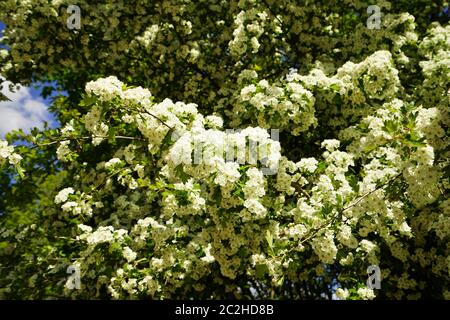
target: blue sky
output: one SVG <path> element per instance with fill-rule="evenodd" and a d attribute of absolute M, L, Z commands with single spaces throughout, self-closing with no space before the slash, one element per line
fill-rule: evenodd
<path fill-rule="evenodd" d="M 35 84 L 37 88 L 33 86 L 27 87 L 21 87 L 13 92 L 9 90 L 8 82 L 4 83 L 1 92 L 11 100 L 0 102 L 0 138 L 4 137 L 6 133 L 12 130 L 21 128 L 27 133 L 31 128 L 36 127 L 42 128 L 45 121 L 49 122 L 52 126 L 56 126 L 58 124 L 52 114 L 47 110 L 51 102 L 51 98 L 43 99 L 40 95 L 44 84 Z M 1 21 L 0 24 L 0 38 L 5 27 L 5 26 Z M 0 73 L 0 82 L 5 79 Z"/>

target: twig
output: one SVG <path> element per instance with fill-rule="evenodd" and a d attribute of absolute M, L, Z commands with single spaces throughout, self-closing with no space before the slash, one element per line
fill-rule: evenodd
<path fill-rule="evenodd" d="M 107 136 L 86 136 L 82 137 L 69 137 L 56 140 L 48 143 L 38 144 L 35 145 L 31 148 L 44 147 L 56 144 L 64 141 L 81 140 L 88 140 L 94 138 L 101 138 L 105 139 L 109 137 Z M 132 140 L 145 141 L 145 139 L 134 137 L 124 136 L 120 136 L 115 136 L 116 139 Z"/>
<path fill-rule="evenodd" d="M 141 113 L 145 113 L 151 116 L 159 121 L 165 126 L 171 130 L 174 129 L 157 116 L 148 111 L 144 109 L 137 108 L 134 110 L 138 111 L 140 116 L 143 121 L 145 121 L 145 119 L 143 118 Z"/>
<path fill-rule="evenodd" d="M 277 19 L 281 26 L 284 31 L 284 25 L 283 23 L 279 18 L 273 11 L 271 7 L 267 2 L 266 0 L 263 0 L 264 4 L 265 4 L 272 15 Z"/>

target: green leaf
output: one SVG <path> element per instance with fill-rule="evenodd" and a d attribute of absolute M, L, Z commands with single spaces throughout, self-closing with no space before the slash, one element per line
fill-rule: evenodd
<path fill-rule="evenodd" d="M 284 275 L 278 280 L 277 284 L 278 286 L 282 286 L 284 282 Z"/>
<path fill-rule="evenodd" d="M 17 172 L 22 180 L 23 178 L 24 180 L 25 174 L 26 171 L 19 165 L 16 165 L 15 167 Z"/>
<path fill-rule="evenodd" d="M 220 187 L 216 187 L 214 191 L 213 198 L 214 199 L 216 204 L 219 205 L 221 204 L 222 199 L 222 195 Z"/>
<path fill-rule="evenodd" d="M 421 147 L 426 145 L 425 141 L 425 137 L 422 137 L 417 133 L 413 131 L 409 133 L 408 133 L 402 141 L 405 144 L 411 147 Z"/>
<path fill-rule="evenodd" d="M 191 176 L 185 173 L 183 169 L 183 165 L 181 164 L 179 164 L 175 169 L 175 171 L 178 176 L 183 181 L 181 182 L 186 183 L 191 177 Z"/>
<path fill-rule="evenodd" d="M 327 167 L 327 164 L 323 161 L 321 161 L 317 166 L 316 170 L 315 171 L 316 174 L 320 174 L 320 173 L 324 172 Z"/>
<path fill-rule="evenodd" d="M 365 147 L 364 150 L 365 153 L 369 153 L 374 150 L 377 149 L 378 146 L 376 145 L 369 145 Z"/>
<path fill-rule="evenodd" d="M 384 130 L 389 133 L 395 133 L 398 129 L 398 124 L 391 120 L 387 120 L 389 121 L 386 121 L 384 126 L 383 129 Z"/>
<path fill-rule="evenodd" d="M 264 264 L 257 264 L 255 267 L 255 269 L 256 277 L 260 279 L 264 278 L 265 274 L 267 274 L 269 270 L 267 266 Z"/>
<path fill-rule="evenodd" d="M 340 86 L 336 83 L 334 83 L 332 84 L 328 87 L 334 91 L 338 92 L 340 90 Z"/>

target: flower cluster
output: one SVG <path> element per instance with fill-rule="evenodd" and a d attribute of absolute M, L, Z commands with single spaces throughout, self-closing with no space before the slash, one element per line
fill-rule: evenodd
<path fill-rule="evenodd" d="M 256 117 L 256 123 L 263 128 L 277 128 L 290 132 L 294 135 L 298 135 L 316 125 L 318 121 L 314 115 L 314 104 L 315 100 L 311 92 L 307 90 L 300 84 L 293 81 L 289 81 L 283 82 L 279 85 L 272 85 L 266 80 L 262 80 L 248 85 L 242 88 L 232 111 L 235 116 L 232 124 L 236 126 L 250 118 L 252 119 Z"/>
<path fill-rule="evenodd" d="M 14 152 L 14 146 L 8 145 L 7 141 L 0 140 L 0 165 L 1 165 L 5 162 L 7 162 L 12 165 L 18 165 L 22 159 L 22 157 L 18 154 Z"/>
<path fill-rule="evenodd" d="M 265 11 L 261 11 L 256 8 L 252 8 L 248 10 L 243 10 L 238 13 L 234 21 L 235 27 L 233 31 L 233 38 L 229 43 L 230 50 L 233 55 L 239 57 L 243 55 L 247 52 L 256 53 L 259 51 L 260 46 L 259 38 L 265 33 L 271 31 L 278 35 L 282 31 L 278 22 L 269 18 L 269 14 Z M 241 7 L 245 6 L 245 0 L 240 2 Z"/>

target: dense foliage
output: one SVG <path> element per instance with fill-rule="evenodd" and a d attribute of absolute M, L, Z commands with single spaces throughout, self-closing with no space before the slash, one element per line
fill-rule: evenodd
<path fill-rule="evenodd" d="M 202 0 L 119 1 L 7 0 L 0 1 L 0 20 L 6 24 L 5 36 L 0 40 L 0 74 L 14 83 L 29 84 L 34 81 L 54 81 L 68 95 L 58 95 L 50 106 L 62 128 L 12 132 L 0 144 L 0 296 L 4 298 L 34 299 L 41 298 L 191 298 L 206 299 L 229 298 L 326 299 L 335 294 L 342 299 L 389 299 L 450 298 L 450 217 L 449 180 L 450 30 L 447 1 L 413 0 L 386 1 Z M 367 266 L 378 265 L 381 270 L 381 290 L 366 288 Z M 81 8 L 81 29 L 67 29 L 67 7 L 73 3 Z M 67 267 L 78 266 L 81 272 L 81 289 L 72 289 L 67 283 Z M 368 6 L 377 5 L 381 11 L 380 28 L 368 28 Z M 256 159 L 251 151 L 256 144 L 259 152 Z M 42 95 L 48 96 L 53 89 L 47 86 Z"/>

